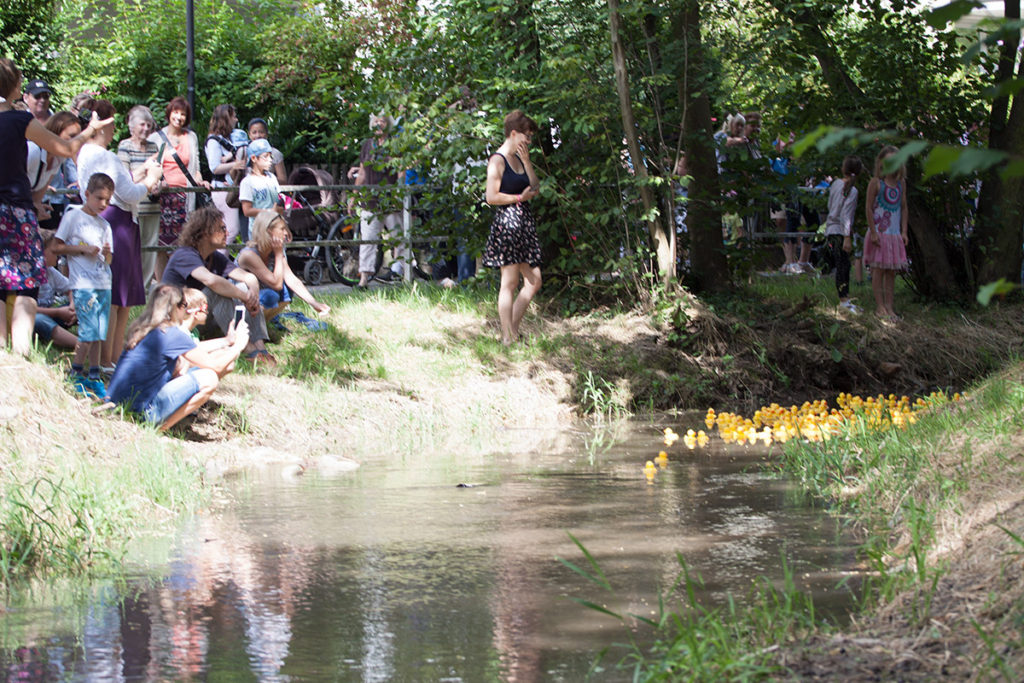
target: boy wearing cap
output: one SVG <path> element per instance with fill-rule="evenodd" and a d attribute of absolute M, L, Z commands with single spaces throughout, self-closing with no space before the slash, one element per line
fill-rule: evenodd
<path fill-rule="evenodd" d="M 263 139 L 269 140 L 268 129 L 266 121 L 261 118 L 257 117 L 250 120 L 247 125 L 248 138 L 252 140 Z M 283 154 L 276 148 L 271 146 L 273 164 L 272 168 L 280 184 L 281 183 L 287 183 L 287 176 L 284 164 Z"/>
<path fill-rule="evenodd" d="M 51 115 L 50 106 L 50 100 L 52 93 L 48 85 L 45 81 L 38 79 L 34 79 L 25 86 L 23 93 L 23 99 L 28 106 L 30 112 L 41 124 L 45 124 Z"/>
<path fill-rule="evenodd" d="M 280 213 L 284 210 L 283 203 L 279 203 L 279 183 L 273 172 L 273 161 L 271 145 L 266 139 L 257 139 L 249 143 L 249 151 L 251 166 L 250 173 L 242 181 L 239 187 L 239 199 L 244 215 L 249 218 L 249 227 L 251 232 L 253 221 L 262 209 L 274 210 Z"/>

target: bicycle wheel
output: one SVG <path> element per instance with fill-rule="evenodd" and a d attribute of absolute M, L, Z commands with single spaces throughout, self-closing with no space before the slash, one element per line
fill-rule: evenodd
<path fill-rule="evenodd" d="M 321 284 L 323 279 L 323 265 L 319 260 L 313 259 L 309 259 L 305 264 L 303 268 L 303 281 L 310 286 L 317 286 Z"/>
<path fill-rule="evenodd" d="M 327 265 L 332 280 L 353 287 L 359 281 L 358 266 L 358 247 L 354 245 L 332 245 L 324 247 Z M 343 239 L 353 239 L 355 235 L 355 227 L 348 218 L 343 216 L 337 220 L 328 232 L 327 241 Z"/>

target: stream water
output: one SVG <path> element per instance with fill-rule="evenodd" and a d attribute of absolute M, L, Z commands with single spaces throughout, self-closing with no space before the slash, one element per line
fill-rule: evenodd
<path fill-rule="evenodd" d="M 0 616 L 0 668 L 9 680 L 134 681 L 196 680 L 267 681 L 398 681 L 583 680 L 602 647 L 613 646 L 590 675 L 596 680 L 629 680 L 614 664 L 626 653 L 627 626 L 570 598 L 590 600 L 620 614 L 655 616 L 659 597 L 681 573 L 677 553 L 704 582 L 699 599 L 712 603 L 732 594 L 741 600 L 759 576 L 781 584 L 784 558 L 798 585 L 815 593 L 818 607 L 841 615 L 850 598 L 850 589 L 836 587 L 854 565 L 854 540 L 833 516 L 808 506 L 792 485 L 769 472 L 763 449 L 724 446 L 719 440 L 702 450 L 688 451 L 680 442 L 670 449 L 670 463 L 648 484 L 642 466 L 662 449 L 660 424 L 634 423 L 618 433 L 596 432 L 564 437 L 547 452 L 524 455 L 401 457 L 370 462 L 353 473 L 291 477 L 277 468 L 233 479 L 226 488 L 227 504 L 183 522 L 175 536 L 137 545 L 125 576 L 113 580 L 15 586 Z M 593 554 L 614 590 L 607 591 L 570 570 L 557 557 L 588 567 L 570 532 Z M 652 635 L 638 628 L 641 643 Z"/>

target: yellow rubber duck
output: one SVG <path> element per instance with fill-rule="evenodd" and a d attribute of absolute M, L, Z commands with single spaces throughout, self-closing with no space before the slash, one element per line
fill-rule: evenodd
<path fill-rule="evenodd" d="M 649 460 L 646 463 L 644 467 L 644 473 L 648 481 L 652 481 L 654 479 L 657 472 L 657 468 L 653 462 Z"/>

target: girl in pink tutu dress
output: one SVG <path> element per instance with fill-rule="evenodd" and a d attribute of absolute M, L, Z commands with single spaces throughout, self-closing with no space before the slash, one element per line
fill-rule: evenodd
<path fill-rule="evenodd" d="M 881 319 L 892 320 L 898 319 L 893 307 L 895 274 L 907 268 L 906 246 L 908 242 L 908 215 L 905 178 L 907 169 L 903 165 L 882 175 L 887 159 L 899 150 L 893 146 L 885 146 L 876 158 L 874 176 L 869 183 L 866 195 L 866 209 L 868 229 L 864 249 L 864 262 L 872 269 L 872 287 L 876 305 L 876 313 Z"/>

